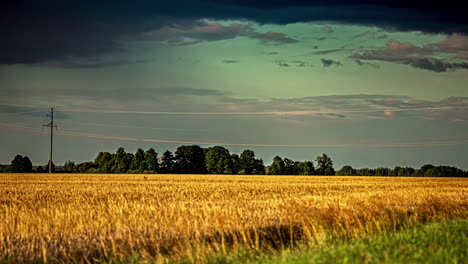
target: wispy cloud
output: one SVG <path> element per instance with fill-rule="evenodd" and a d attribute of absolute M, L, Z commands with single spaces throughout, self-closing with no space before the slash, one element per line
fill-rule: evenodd
<path fill-rule="evenodd" d="M 226 59 L 221 61 L 223 62 L 221 63 L 227 64 L 232 64 L 241 62 L 237 60 Z"/>
<path fill-rule="evenodd" d="M 369 66 L 376 69 L 380 68 L 380 65 L 376 63 L 364 62 L 360 60 L 356 59 L 357 60 L 354 60 L 357 65 L 362 66 Z"/>
<path fill-rule="evenodd" d="M 331 59 L 326 59 L 322 58 L 321 61 L 323 65 L 323 67 L 327 67 L 326 68 L 333 66 L 343 66 L 343 65 L 340 61 L 336 61 Z"/>

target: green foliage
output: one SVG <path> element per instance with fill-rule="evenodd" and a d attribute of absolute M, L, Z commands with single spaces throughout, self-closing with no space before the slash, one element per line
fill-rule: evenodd
<path fill-rule="evenodd" d="M 163 154 L 162 158 L 161 159 L 161 163 L 160 167 L 161 173 L 174 173 L 175 169 L 175 159 L 172 153 L 168 150 L 166 150 Z"/>
<path fill-rule="evenodd" d="M 230 158 L 231 160 L 231 173 L 233 174 L 237 174 L 242 170 L 241 165 L 241 163 L 239 155 L 235 154 L 232 154 Z"/>
<path fill-rule="evenodd" d="M 76 167 L 76 171 L 79 173 L 91 173 L 91 171 L 96 172 L 97 172 L 94 162 L 85 162 L 78 164 Z M 95 170 L 90 170 L 93 169 Z"/>
<path fill-rule="evenodd" d="M 79 164 L 69 161 L 64 164 L 62 171 L 68 173 L 78 172 L 83 173 L 164 173 L 205 174 L 203 173 L 220 174 L 265 174 L 265 167 L 262 159 L 256 159 L 254 151 L 246 149 L 240 155 L 230 154 L 229 150 L 222 146 L 203 148 L 197 145 L 179 146 L 174 156 L 170 151 L 166 149 L 159 162 L 158 155 L 155 149 L 151 148 L 146 152 L 139 148 L 135 154 L 125 152 L 124 148 L 119 147 L 114 154 L 107 152 L 100 152 L 93 162 L 86 162 Z M 299 162 L 277 156 L 273 160 L 272 164 L 268 168 L 268 174 L 273 175 L 330 175 L 353 176 L 385 176 L 440 177 L 468 177 L 468 172 L 451 166 L 436 166 L 429 164 L 424 165 L 419 169 L 397 166 L 393 169 L 382 167 L 374 169 L 365 168 L 355 169 L 350 166 L 344 166 L 335 173 L 332 160 L 327 154 L 316 157 L 317 166 L 315 169 L 312 161 Z M 0 165 L 0 172 L 33 172 L 33 166 L 28 157 L 17 155 L 12 161 L 11 165 Z M 48 164 L 44 166 L 37 166 L 34 172 L 48 172 Z M 56 166 L 52 164 L 54 172 Z"/>
<path fill-rule="evenodd" d="M 356 170 L 350 166 L 346 165 L 348 166 L 343 166 L 341 169 L 336 172 L 337 175 L 344 176 L 349 176 L 356 175 Z"/>
<path fill-rule="evenodd" d="M 250 150 L 245 150 L 241 153 L 240 158 L 240 167 L 241 169 L 239 173 L 241 174 L 254 175 L 261 175 L 265 174 L 265 168 L 262 159 L 257 159 L 256 160 L 254 151 Z"/>
<path fill-rule="evenodd" d="M 447 221 L 418 225 L 412 228 L 392 233 L 371 237 L 342 241 L 335 239 L 328 242 L 324 246 L 316 248 L 302 248 L 302 250 L 296 250 L 285 252 L 280 255 L 264 255 L 262 263 L 465 263 L 468 258 L 468 220 L 464 219 Z"/>
<path fill-rule="evenodd" d="M 177 173 L 188 174 L 192 173 L 195 174 L 203 174 L 207 172 L 206 167 L 205 156 L 205 152 L 200 146 L 196 145 L 186 145 L 178 147 L 175 153 L 175 165 Z"/>
<path fill-rule="evenodd" d="M 146 167 L 145 156 L 145 152 L 140 148 L 138 148 L 131 162 L 130 167 L 129 169 L 133 171 L 142 172 L 147 169 Z"/>
<path fill-rule="evenodd" d="M 66 162 L 63 167 L 63 172 L 72 173 L 76 172 L 76 168 L 75 163 L 69 160 L 69 161 Z"/>
<path fill-rule="evenodd" d="M 100 173 L 111 173 L 114 161 L 112 154 L 111 154 L 108 152 L 100 152 L 96 158 L 94 162 L 95 166 L 97 167 L 97 171 Z"/>
<path fill-rule="evenodd" d="M 316 174 L 319 175 L 335 175 L 335 172 L 333 167 L 333 163 L 330 157 L 325 154 L 322 154 L 322 156 L 317 156 L 316 160 L 317 164 Z"/>
<path fill-rule="evenodd" d="M 50 162 L 44 166 L 44 171 L 42 172 L 47 173 L 49 172 L 49 166 Z M 52 161 L 52 170 L 50 171 L 55 172 L 56 167 L 54 163 Z"/>
<path fill-rule="evenodd" d="M 208 148 L 206 152 L 206 168 L 208 173 L 215 174 L 232 174 L 233 172 L 231 156 L 228 150 L 221 146 L 213 146 L 215 147 Z"/>
<path fill-rule="evenodd" d="M 299 173 L 298 167 L 299 163 L 298 161 L 294 161 L 288 158 L 285 158 L 284 161 L 284 174 L 287 175 L 298 175 Z"/>
<path fill-rule="evenodd" d="M 303 161 L 305 162 L 300 162 L 296 165 L 297 169 L 297 173 L 300 175 L 314 175 L 315 173 L 315 171 L 314 166 L 312 161 Z"/>
<path fill-rule="evenodd" d="M 144 157 L 146 166 L 146 170 L 151 172 L 153 173 L 157 173 L 159 172 L 159 168 L 158 153 L 152 148 L 151 148 L 147 150 Z"/>
<path fill-rule="evenodd" d="M 16 155 L 12 161 L 9 169 L 14 173 L 28 173 L 32 172 L 32 164 L 30 160 L 27 156 Z"/>
<path fill-rule="evenodd" d="M 281 175 L 285 174 L 285 164 L 282 158 L 278 156 L 275 156 L 272 163 L 269 168 L 268 173 L 268 174 L 273 175 Z"/>

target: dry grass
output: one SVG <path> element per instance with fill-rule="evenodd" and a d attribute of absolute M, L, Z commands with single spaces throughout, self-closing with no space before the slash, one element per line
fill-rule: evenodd
<path fill-rule="evenodd" d="M 421 222 L 458 218 L 468 218 L 468 180 L 458 178 L 417 178 L 290 176 L 168 175 L 147 175 L 147 180 L 141 175 L 31 174 L 0 174 L 0 262 L 88 262 L 94 259 L 123 261 L 136 254 L 143 260 L 162 261 L 181 258 L 193 261 L 205 261 L 208 254 L 225 254 L 238 250 L 259 251 L 270 248 L 283 248 L 299 243 L 311 246 L 319 245 L 331 237 L 355 237 L 397 230 Z"/>

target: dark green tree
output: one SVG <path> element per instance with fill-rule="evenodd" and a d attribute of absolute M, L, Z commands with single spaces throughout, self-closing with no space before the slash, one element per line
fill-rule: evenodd
<path fill-rule="evenodd" d="M 391 169 L 382 167 L 379 167 L 375 169 L 375 176 L 390 176 L 392 173 Z"/>
<path fill-rule="evenodd" d="M 161 158 L 161 162 L 160 167 L 161 173 L 174 173 L 175 171 L 175 159 L 172 153 L 168 150 L 166 150 Z"/>
<path fill-rule="evenodd" d="M 215 174 L 232 174 L 231 156 L 229 152 L 225 147 L 219 146 L 215 146 L 208 149 L 206 153 L 206 168 L 208 173 Z"/>
<path fill-rule="evenodd" d="M 253 173 L 257 164 L 254 151 L 250 150 L 245 150 L 241 153 L 240 158 L 240 162 L 241 174 L 248 174 L 246 175 L 253 174 Z"/>
<path fill-rule="evenodd" d="M 231 164 L 231 169 L 230 169 L 232 174 L 238 174 L 241 170 L 241 164 L 239 155 L 235 154 L 232 154 L 230 158 L 231 158 L 231 161 L 230 166 Z"/>
<path fill-rule="evenodd" d="M 16 155 L 12 161 L 10 167 L 11 172 L 16 173 L 28 173 L 32 172 L 32 164 L 30 160 L 27 156 Z"/>
<path fill-rule="evenodd" d="M 299 174 L 298 169 L 297 167 L 299 163 L 298 161 L 294 161 L 288 158 L 286 158 L 282 161 L 284 161 L 284 170 L 283 174 L 288 175 L 297 175 Z"/>
<path fill-rule="evenodd" d="M 145 151 L 140 148 L 138 148 L 134 156 L 130 166 L 130 170 L 135 173 L 142 173 L 146 170 L 147 170 L 146 166 L 145 157 Z"/>
<path fill-rule="evenodd" d="M 314 175 L 315 173 L 315 168 L 314 170 L 313 162 L 309 161 L 305 161 L 303 162 L 299 162 L 296 166 L 297 169 L 296 169 L 299 175 Z"/>
<path fill-rule="evenodd" d="M 76 164 L 76 169 L 78 173 L 95 173 L 97 172 L 96 165 L 95 166 L 94 162 L 88 161 L 90 162 L 84 162 L 77 165 Z"/>
<path fill-rule="evenodd" d="M 285 164 L 282 158 L 278 156 L 275 156 L 272 163 L 269 168 L 268 173 L 268 174 L 273 175 L 281 175 L 285 174 Z"/>
<path fill-rule="evenodd" d="M 76 172 L 76 168 L 75 163 L 69 160 L 69 161 L 66 162 L 63 167 L 63 172 L 72 173 Z"/>
<path fill-rule="evenodd" d="M 264 175 L 266 173 L 264 163 L 262 159 L 255 159 L 254 165 L 253 168 L 252 174 L 257 175 Z"/>
<path fill-rule="evenodd" d="M 108 152 L 100 152 L 96 158 L 94 162 L 97 170 L 100 173 L 110 173 L 112 172 L 113 162 L 114 162 L 112 154 L 111 154 Z"/>
<path fill-rule="evenodd" d="M 392 176 L 398 176 L 399 171 L 401 168 L 402 167 L 396 166 L 392 171 Z"/>
<path fill-rule="evenodd" d="M 147 170 L 153 173 L 158 173 L 159 169 L 158 154 L 153 148 L 151 148 L 147 150 L 145 154 L 145 161 Z"/>
<path fill-rule="evenodd" d="M 185 145 L 179 146 L 176 150 L 175 155 L 175 159 L 176 169 L 177 173 L 182 173 L 187 174 L 191 173 L 196 174 L 202 174 L 206 173 L 205 152 L 200 146 L 196 145 Z"/>
<path fill-rule="evenodd" d="M 335 172 L 333 167 L 333 163 L 330 157 L 325 154 L 322 154 L 322 156 L 317 156 L 316 160 L 317 164 L 317 166 L 316 173 L 319 175 L 335 175 Z"/>
<path fill-rule="evenodd" d="M 113 163 L 112 170 L 111 168 L 112 173 L 126 173 L 127 169 L 124 172 L 123 170 L 125 166 L 125 164 L 121 165 L 122 162 L 127 155 L 123 147 L 119 147 L 113 156 Z"/>
<path fill-rule="evenodd" d="M 345 165 L 347 166 L 343 166 L 340 170 L 338 170 L 336 174 L 340 176 L 353 176 L 357 175 L 356 169 L 352 168 L 351 166 Z"/>

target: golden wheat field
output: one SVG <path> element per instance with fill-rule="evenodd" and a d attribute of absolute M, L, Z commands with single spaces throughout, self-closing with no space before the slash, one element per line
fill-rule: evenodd
<path fill-rule="evenodd" d="M 206 262 L 205 256 L 209 254 L 226 254 L 238 250 L 257 251 L 290 247 L 300 244 L 312 246 L 319 245 L 329 237 L 344 237 L 351 238 L 388 232 L 411 226 L 415 223 L 457 218 L 468 218 L 468 180 L 459 178 L 424 178 L 304 176 L 180 175 L 106 175 L 74 174 L 2 174 L 0 180 L 0 262 L 56 262 L 73 263 L 92 262 L 97 259 L 123 261 L 136 254 L 143 260 L 154 262 L 176 261 L 183 259 L 196 262 Z"/>

